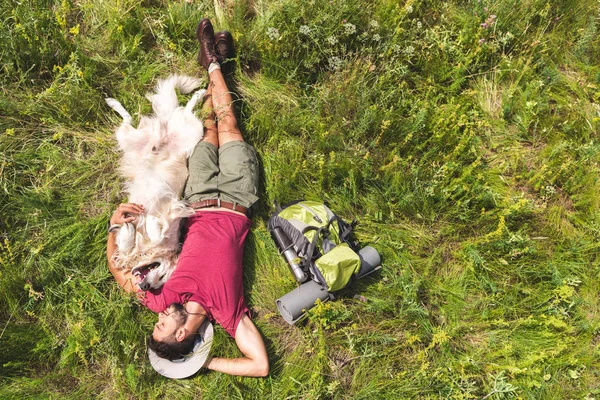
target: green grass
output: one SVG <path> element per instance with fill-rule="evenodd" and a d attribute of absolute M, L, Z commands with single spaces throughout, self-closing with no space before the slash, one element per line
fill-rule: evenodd
<path fill-rule="evenodd" d="M 590 399 L 600 397 L 600 139 L 600 8 L 596 0 L 340 1 L 242 0 L 220 1 L 7 1 L 0 5 L 0 243 L 0 398 L 126 398 L 477 399 Z M 245 286 L 249 305 L 266 342 L 272 368 L 266 379 L 237 378 L 208 371 L 186 381 L 170 381 L 156 374 L 147 361 L 144 338 L 156 317 L 116 286 L 105 261 L 106 220 L 123 197 L 113 130 L 120 120 L 104 103 L 103 97 L 116 97 L 136 116 L 151 111 L 145 95 L 159 78 L 175 72 L 205 77 L 196 63 L 195 25 L 202 17 L 210 17 L 217 29 L 230 29 L 239 49 L 231 81 L 241 126 L 247 140 L 257 148 L 262 166 L 262 197 L 245 250 Z M 278 315 L 274 300 L 296 287 L 265 226 L 274 200 L 282 203 L 299 198 L 324 199 L 347 220 L 358 219 L 357 238 L 383 253 L 383 271 L 354 284 L 336 300 L 313 308 L 305 325 L 290 328 Z M 214 355 L 238 356 L 234 342 L 217 327 Z"/>

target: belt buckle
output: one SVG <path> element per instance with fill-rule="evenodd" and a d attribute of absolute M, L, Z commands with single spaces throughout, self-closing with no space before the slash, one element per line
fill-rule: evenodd
<path fill-rule="evenodd" d="M 220 197 L 217 197 L 217 203 L 216 207 L 219 208 L 221 207 L 221 201 Z"/>

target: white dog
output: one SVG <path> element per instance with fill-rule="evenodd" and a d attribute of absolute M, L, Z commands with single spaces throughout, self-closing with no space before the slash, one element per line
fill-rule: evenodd
<path fill-rule="evenodd" d="M 115 265 L 122 270 L 131 270 L 133 275 L 139 277 L 141 290 L 161 287 L 175 270 L 179 249 L 180 220 L 193 214 L 193 210 L 180 199 L 188 174 L 187 161 L 199 140 L 203 137 L 203 123 L 193 114 L 193 107 L 204 97 L 206 90 L 196 91 L 185 107 L 179 106 L 176 89 L 185 94 L 200 86 L 200 80 L 191 77 L 173 75 L 157 83 L 156 94 L 146 95 L 152 103 L 154 116 L 142 116 L 137 129 L 131 125 L 132 117 L 117 100 L 110 98 L 106 99 L 107 104 L 121 115 L 123 122 L 115 133 L 122 155 L 120 171 L 126 180 L 125 188 L 129 202 L 144 205 L 145 213 L 137 217 L 133 223 L 126 223 L 119 230 L 116 236 L 117 250 L 114 254 Z"/>

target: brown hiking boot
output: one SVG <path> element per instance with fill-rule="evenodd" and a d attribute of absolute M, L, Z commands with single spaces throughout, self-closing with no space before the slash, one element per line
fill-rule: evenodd
<path fill-rule="evenodd" d="M 196 34 L 198 40 L 200 44 L 200 48 L 198 56 L 198 63 L 203 67 L 208 70 L 209 65 L 213 62 L 219 62 L 215 50 L 215 40 L 213 27 L 209 19 L 205 18 L 199 22 Z"/>
<path fill-rule="evenodd" d="M 215 34 L 215 52 L 217 57 L 221 63 L 234 56 L 233 38 L 230 32 L 226 31 L 221 31 Z"/>

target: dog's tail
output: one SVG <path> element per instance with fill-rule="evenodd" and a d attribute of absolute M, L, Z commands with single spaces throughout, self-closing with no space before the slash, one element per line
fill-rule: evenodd
<path fill-rule="evenodd" d="M 152 102 L 153 110 L 160 120 L 168 120 L 175 109 L 180 105 L 177 96 L 176 89 L 185 94 L 189 93 L 196 88 L 200 86 L 201 81 L 198 79 L 193 77 L 182 75 L 170 75 L 169 77 L 163 80 L 159 80 L 156 86 L 156 94 L 148 94 L 147 98 Z"/>

